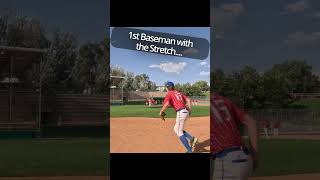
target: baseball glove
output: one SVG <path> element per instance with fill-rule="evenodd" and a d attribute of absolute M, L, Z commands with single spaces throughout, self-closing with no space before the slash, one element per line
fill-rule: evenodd
<path fill-rule="evenodd" d="M 164 112 L 162 112 L 160 116 L 161 120 L 165 121 L 165 119 L 166 113 Z"/>

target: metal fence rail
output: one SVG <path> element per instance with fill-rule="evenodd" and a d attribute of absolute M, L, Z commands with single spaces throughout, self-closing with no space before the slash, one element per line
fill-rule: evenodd
<path fill-rule="evenodd" d="M 320 129 L 320 110 L 307 110 L 287 109 L 266 109 L 262 110 L 250 110 L 248 111 L 250 115 L 258 121 L 258 123 L 264 120 L 265 121 L 272 122 L 276 120 L 280 121 L 280 125 L 281 125 L 280 129 L 283 131 L 319 131 Z"/>

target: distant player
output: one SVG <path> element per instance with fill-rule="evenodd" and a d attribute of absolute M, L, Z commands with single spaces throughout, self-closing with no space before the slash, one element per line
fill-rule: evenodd
<path fill-rule="evenodd" d="M 211 97 L 211 134 L 210 139 L 211 143 L 210 147 L 214 162 L 213 180 L 247 180 L 252 169 L 256 165 L 258 148 L 257 142 L 258 138 L 257 129 L 255 120 L 241 110 L 229 100 L 215 93 Z M 248 129 L 249 136 L 251 147 L 251 151 L 250 153 L 242 139 L 239 128 L 240 128 L 240 124 L 244 124 Z"/>
<path fill-rule="evenodd" d="M 275 120 L 272 122 L 273 134 L 274 136 L 278 136 L 279 135 L 280 121 L 279 120 Z"/>
<path fill-rule="evenodd" d="M 269 126 L 269 122 L 267 120 L 263 120 L 262 122 L 261 120 L 261 128 L 263 128 L 265 135 L 266 138 L 269 138 L 268 132 Z"/>
<path fill-rule="evenodd" d="M 151 107 L 152 103 L 152 99 L 150 98 L 149 97 L 148 102 L 149 107 Z"/>
<path fill-rule="evenodd" d="M 184 130 L 185 121 L 186 121 L 191 111 L 191 103 L 190 99 L 181 92 L 175 90 L 173 82 L 167 82 L 166 85 L 168 91 L 164 100 L 163 106 L 159 114 L 161 115 L 166 109 L 170 104 L 173 107 L 176 112 L 176 122 L 174 127 L 174 131 L 186 149 L 188 153 L 192 153 L 195 146 L 198 141 L 199 140 L 195 137 L 194 137 Z M 187 104 L 184 104 L 186 100 Z"/>

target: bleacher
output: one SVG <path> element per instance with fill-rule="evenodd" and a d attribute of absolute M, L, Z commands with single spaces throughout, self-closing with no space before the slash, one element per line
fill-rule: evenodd
<path fill-rule="evenodd" d="M 140 91 L 132 91 L 128 92 L 128 100 L 142 100 L 144 101 L 148 98 L 150 98 L 150 96 L 148 92 Z"/>
<path fill-rule="evenodd" d="M 59 94 L 59 95 L 50 97 L 46 96 L 42 97 L 41 100 L 42 122 L 44 126 L 84 126 L 89 125 L 96 126 L 107 125 L 108 96 L 100 95 L 81 95 Z M 9 93 L 2 92 L 0 94 L 0 130 L 33 130 L 38 128 L 39 102 L 39 95 L 29 92 L 20 92 L 15 94 L 13 98 L 14 101 L 12 111 L 12 117 L 10 121 Z"/>
<path fill-rule="evenodd" d="M 37 118 L 36 120 L 37 111 L 36 113 L 37 100 L 35 95 L 31 93 L 27 92 L 16 92 L 12 97 L 11 119 L 10 116 L 10 96 L 8 92 L 4 91 L 0 91 L 0 130 L 32 130 L 37 128 L 38 127 Z"/>
<path fill-rule="evenodd" d="M 108 96 L 102 95 L 78 95 L 62 94 L 58 94 L 55 99 L 56 99 L 56 111 L 58 115 L 57 124 L 59 126 L 77 126 L 88 125 L 99 126 L 107 124 L 107 116 Z"/>

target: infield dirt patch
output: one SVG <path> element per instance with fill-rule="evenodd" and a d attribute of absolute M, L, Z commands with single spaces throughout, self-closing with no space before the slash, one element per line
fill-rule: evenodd
<path fill-rule="evenodd" d="M 119 118 L 110 118 L 110 145 L 111 153 L 185 153 L 186 151 L 176 135 L 173 130 L 175 122 L 175 118 L 167 118 L 165 122 L 160 120 L 160 118 L 130 117 L 123 117 Z M 186 121 L 185 130 L 191 134 L 199 139 L 199 143 L 195 148 L 194 152 L 203 153 L 210 151 L 210 120 L 209 116 L 205 117 L 191 117 Z"/>

